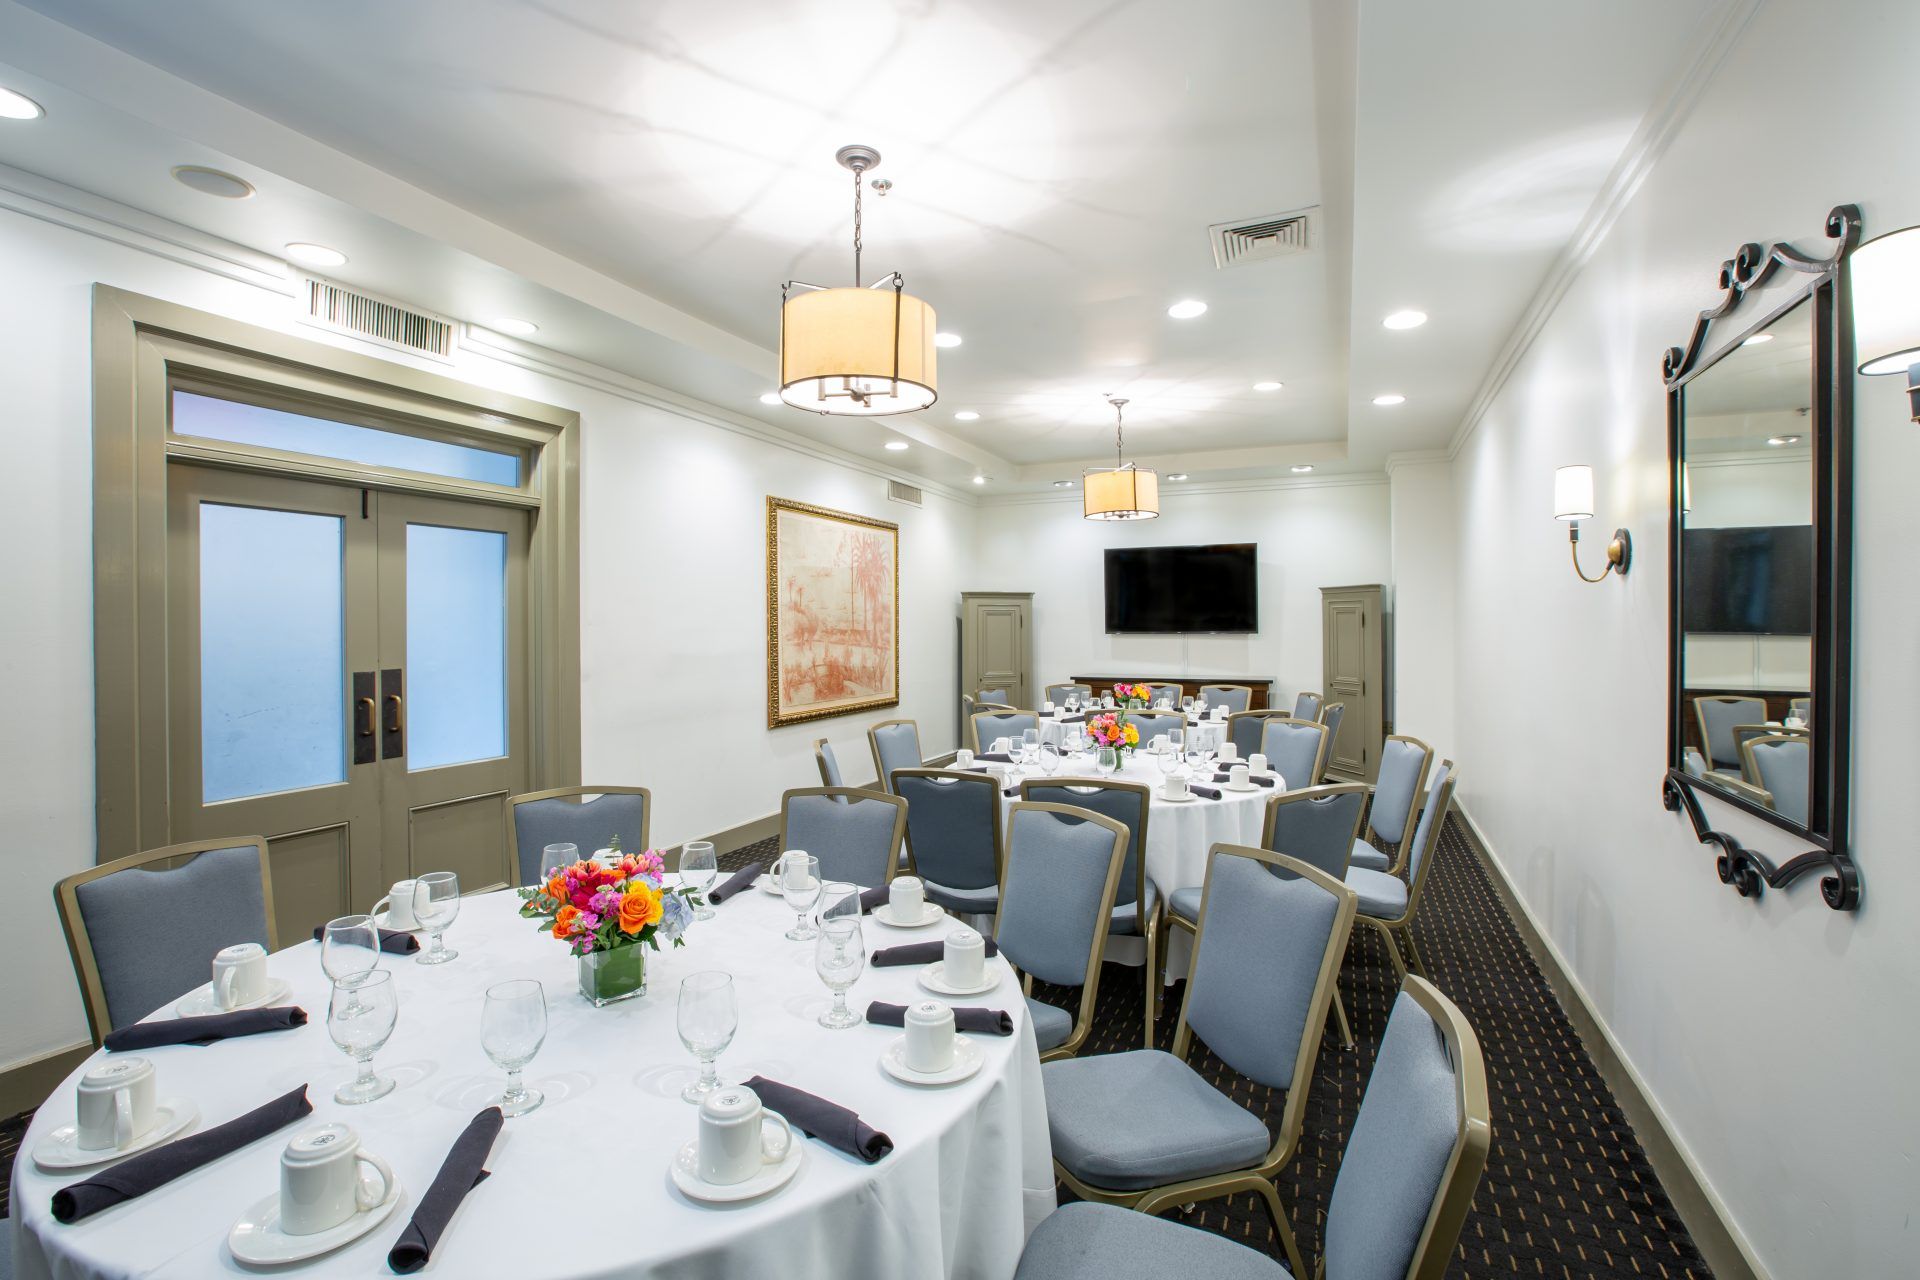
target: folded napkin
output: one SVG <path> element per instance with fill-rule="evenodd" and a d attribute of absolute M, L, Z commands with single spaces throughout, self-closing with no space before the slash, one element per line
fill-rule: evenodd
<path fill-rule="evenodd" d="M 454 1143 L 429 1189 L 422 1197 L 409 1224 L 389 1251 L 388 1264 L 396 1274 L 409 1274 L 423 1268 L 460 1205 L 469 1192 L 489 1175 L 483 1166 L 503 1123 L 503 1114 L 497 1106 L 483 1109 L 472 1119 Z"/>
<path fill-rule="evenodd" d="M 1265 787 L 1271 787 L 1275 785 L 1274 778 L 1254 774 L 1250 774 L 1247 780 L 1253 784 Z M 1213 779 L 1216 782 L 1227 782 L 1231 780 L 1231 772 L 1216 772 Z"/>
<path fill-rule="evenodd" d="M 409 932 L 395 930 L 379 929 L 380 949 L 384 952 L 392 954 L 411 954 L 418 951 L 420 946 L 417 936 Z M 323 925 L 313 930 L 313 938 L 317 943 L 322 940 L 325 926 Z"/>
<path fill-rule="evenodd" d="M 1214 787 L 1196 783 L 1191 783 L 1188 788 L 1192 793 L 1213 800 L 1221 799 L 1223 793 Z"/>
<path fill-rule="evenodd" d="M 1008 1036 L 1012 1034 L 1013 1024 L 1010 1015 L 1004 1011 L 980 1007 L 954 1007 L 956 1030 Z M 907 1006 L 875 1001 L 869 1004 L 865 1020 L 871 1024 L 904 1027 Z"/>
<path fill-rule="evenodd" d="M 999 752 L 983 752 L 975 755 L 975 761 L 999 763 L 1012 763 L 1012 757 L 1009 753 Z"/>
<path fill-rule="evenodd" d="M 863 891 L 860 895 L 861 913 L 866 914 L 890 900 L 890 886 L 882 885 L 877 887 Z"/>
<path fill-rule="evenodd" d="M 1070 724 L 1084 723 L 1087 718 L 1085 714 L 1074 714 L 1059 718 L 1059 723 Z"/>
<path fill-rule="evenodd" d="M 706 898 L 709 903 L 719 903 L 752 885 L 753 881 L 766 871 L 765 863 L 753 863 L 732 874 L 725 882 L 707 892 Z"/>
<path fill-rule="evenodd" d="M 889 1136 L 870 1127 L 854 1112 L 799 1089 L 756 1075 L 744 1083 L 757 1094 L 764 1106 L 780 1113 L 791 1125 L 841 1151 L 869 1163 L 876 1162 L 892 1150 L 894 1145 Z"/>
<path fill-rule="evenodd" d="M 882 967 L 928 964 L 944 959 L 944 941 L 930 941 L 879 949 L 873 953 L 870 963 L 875 966 Z M 985 955 L 990 959 L 998 954 L 998 946 L 992 938 L 985 938 Z"/>
<path fill-rule="evenodd" d="M 52 1214 L 61 1223 L 71 1223 L 147 1193 L 238 1150 L 313 1112 L 304 1084 L 258 1108 L 212 1129 L 161 1145 L 56 1192 L 52 1198 Z"/>
<path fill-rule="evenodd" d="M 102 1042 L 108 1051 L 134 1051 L 181 1044 L 207 1045 L 220 1040 L 304 1026 L 308 1020 L 307 1012 L 296 1006 L 251 1009 L 214 1015 L 175 1018 L 131 1025 L 109 1033 Z"/>

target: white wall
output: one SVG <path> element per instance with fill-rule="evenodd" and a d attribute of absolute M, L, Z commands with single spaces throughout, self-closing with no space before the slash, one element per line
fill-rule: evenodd
<path fill-rule="evenodd" d="M 1920 445 L 1896 377 L 1857 380 L 1854 845 L 1866 889 L 1857 914 L 1829 912 L 1811 880 L 1746 901 L 1716 880 L 1711 855 L 1660 802 L 1667 700 L 1666 448 L 1659 356 L 1714 299 L 1717 266 L 1743 241 L 1790 237 L 1815 247 L 1830 204 L 1861 202 L 1871 235 L 1920 221 L 1920 169 L 1913 165 L 1912 121 L 1920 115 L 1920 8 L 1902 0 L 1834 4 L 1780 0 L 1763 5 L 1665 153 L 1455 459 L 1459 577 L 1455 671 L 1462 802 L 1765 1272 L 1782 1280 L 1913 1276 L 1920 1246 L 1920 1095 L 1912 1081 L 1920 1050 L 1920 931 L 1912 927 L 1920 879 L 1912 815 L 1913 709 L 1920 694 L 1909 514 Z M 1632 576 L 1594 587 L 1574 579 L 1561 526 L 1546 516 L 1554 467 L 1578 459 L 1598 467 L 1598 530 L 1630 525 L 1637 544 Z M 1800 848 L 1708 801 L 1718 823 L 1776 859 Z"/>
<path fill-rule="evenodd" d="M 953 741 L 954 612 L 975 510 L 930 491 L 921 510 L 886 502 L 884 478 L 620 394 L 463 352 L 455 376 L 582 413 L 583 770 L 588 781 L 646 783 L 656 795 L 655 842 L 666 845 L 773 813 L 783 788 L 817 784 L 809 741 L 830 735 L 853 778 L 869 776 L 862 716 L 765 731 L 764 504 L 768 493 L 893 520 L 901 524 L 902 703 L 895 715 L 917 718 L 930 751 Z M 52 883 L 94 863 L 91 499 L 90 286 L 97 281 L 318 340 L 328 336 L 292 322 L 289 298 L 54 225 L 0 210 L 0 372 L 8 432 L 33 482 L 16 484 L 0 513 L 8 623 L 0 633 L 0 670 L 9 691 L 8 732 L 0 740 L 0 881 L 0 971 L 14 976 L 0 1010 L 0 1069 L 85 1039 L 85 1023 L 52 906 Z"/>
<path fill-rule="evenodd" d="M 1390 465 L 1390 516 L 1392 571 L 1393 704 L 1388 713 L 1395 732 L 1424 740 L 1444 758 L 1454 757 L 1454 646 L 1456 575 L 1456 549 L 1452 468 L 1443 460 L 1394 460 Z"/>
<path fill-rule="evenodd" d="M 1147 522 L 1107 523 L 1084 520 L 1077 491 L 1063 500 L 985 505 L 979 510 L 978 553 L 967 587 L 981 591 L 1033 591 L 1035 686 L 1077 674 L 1264 677 L 1273 680 L 1275 701 L 1285 707 L 1301 689 L 1319 690 L 1323 679 L 1321 586 L 1387 583 L 1391 565 L 1387 533 L 1387 487 L 1377 478 L 1358 482 L 1284 482 L 1259 490 L 1197 491 L 1162 481 L 1162 516 Z M 1219 542 L 1258 543 L 1259 631 L 1253 635 L 1175 636 L 1109 635 L 1104 630 L 1103 549 L 1112 546 L 1188 545 Z"/>

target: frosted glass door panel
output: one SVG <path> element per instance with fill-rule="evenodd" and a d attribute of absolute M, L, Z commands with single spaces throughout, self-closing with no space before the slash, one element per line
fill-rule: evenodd
<path fill-rule="evenodd" d="M 172 429 L 175 434 L 255 446 L 512 487 L 520 483 L 520 460 L 518 455 L 324 419 L 183 391 L 172 392 Z"/>
<path fill-rule="evenodd" d="M 406 529 L 406 657 L 408 717 L 408 768 L 416 770 L 501 757 L 507 754 L 507 535 L 500 532 L 409 523 Z"/>
<path fill-rule="evenodd" d="M 207 503 L 199 511 L 202 790 L 206 803 L 339 783 L 346 779 L 346 717 L 343 574 L 343 521 L 338 516 Z"/>

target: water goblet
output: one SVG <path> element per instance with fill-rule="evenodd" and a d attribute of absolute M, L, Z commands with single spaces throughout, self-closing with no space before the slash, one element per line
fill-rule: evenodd
<path fill-rule="evenodd" d="M 542 851 L 542 869 L 539 884 L 544 885 L 558 872 L 572 865 L 580 859 L 578 847 L 572 843 L 556 843 L 545 846 Z"/>
<path fill-rule="evenodd" d="M 682 979 L 676 1010 L 676 1026 L 683 1045 L 701 1062 L 700 1076 L 681 1091 L 683 1100 L 697 1104 L 720 1084 L 716 1067 L 716 1059 L 730 1044 L 738 1027 L 738 1011 L 732 976 L 725 971 L 701 971 Z"/>
<path fill-rule="evenodd" d="M 856 919 L 861 915 L 859 886 L 849 882 L 825 882 L 821 890 L 817 917 L 822 926 L 830 920 L 852 917 Z"/>
<path fill-rule="evenodd" d="M 334 982 L 327 1013 L 328 1033 L 334 1044 L 357 1063 L 356 1078 L 335 1091 L 334 1100 L 344 1106 L 370 1102 L 394 1090 L 395 1081 L 375 1075 L 371 1063 L 375 1053 L 391 1038 L 397 1019 L 397 995 L 390 972 L 376 969 Z"/>
<path fill-rule="evenodd" d="M 697 904 L 695 919 L 710 919 L 716 914 L 705 898 L 717 878 L 718 869 L 714 844 L 706 841 L 693 841 L 684 845 L 681 852 L 679 867 L 681 882 L 695 893 Z"/>
<path fill-rule="evenodd" d="M 1061 763 L 1060 753 L 1050 744 L 1041 748 L 1039 756 L 1039 765 L 1044 774 L 1048 776 L 1055 775 Z"/>
<path fill-rule="evenodd" d="M 481 1030 L 482 1048 L 493 1063 L 507 1071 L 507 1083 L 501 1095 L 492 1101 L 508 1118 L 533 1112 L 544 1100 L 543 1092 L 523 1085 L 521 1071 L 541 1049 L 547 1030 L 547 1012 L 543 986 L 537 979 L 515 979 L 490 986 L 485 993 Z"/>
<path fill-rule="evenodd" d="M 458 952 L 444 947 L 443 934 L 457 917 L 460 906 L 458 874 L 451 872 L 432 872 L 418 878 L 415 891 L 415 915 L 422 927 L 429 931 L 431 940 L 429 949 L 417 956 L 416 963 L 435 966 L 457 958 Z"/>
<path fill-rule="evenodd" d="M 846 992 L 857 981 L 865 966 L 864 939 L 859 917 L 824 920 L 816 943 L 815 960 L 816 971 L 823 982 L 834 994 L 834 1004 L 818 1018 L 819 1024 L 830 1029 L 841 1029 L 857 1025 L 863 1020 L 847 1006 Z"/>
<path fill-rule="evenodd" d="M 321 965 L 329 980 L 335 983 L 378 969 L 380 962 L 380 941 L 378 929 L 370 915 L 356 914 L 332 919 L 324 925 L 321 942 Z"/>
<path fill-rule="evenodd" d="M 789 940 L 803 941 L 815 938 L 816 930 L 808 923 L 807 914 L 820 897 L 822 887 L 818 871 L 818 859 L 802 851 L 788 851 L 779 858 L 779 887 L 788 907 L 796 912 L 797 922 L 784 936 Z"/>

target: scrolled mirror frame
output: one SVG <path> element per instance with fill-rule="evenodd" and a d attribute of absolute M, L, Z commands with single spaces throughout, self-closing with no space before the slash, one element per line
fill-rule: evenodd
<path fill-rule="evenodd" d="M 1855 911 L 1861 896 L 1860 875 L 1849 851 L 1852 543 L 1852 415 L 1853 341 L 1847 258 L 1860 241 L 1861 215 L 1856 205 L 1839 205 L 1829 212 L 1823 229 L 1831 245 L 1823 256 L 1806 255 L 1786 242 L 1744 244 L 1719 270 L 1720 301 L 1698 315 L 1686 345 L 1670 348 L 1662 359 L 1667 398 L 1670 477 L 1669 604 L 1670 617 L 1668 762 L 1661 789 L 1664 808 L 1685 813 L 1699 842 L 1715 849 L 1718 878 L 1745 897 L 1758 898 L 1765 888 L 1780 888 L 1811 872 L 1821 872 L 1821 898 L 1832 910 Z M 1685 772 L 1681 544 L 1686 384 L 1749 336 L 1809 299 L 1813 306 L 1813 515 L 1816 551 L 1814 571 L 1815 610 L 1811 682 L 1813 740 L 1826 748 L 1811 755 L 1808 822 L 1800 824 L 1755 801 L 1706 784 Z M 1703 794 L 1786 830 L 1816 847 L 1777 864 L 1712 826 L 1701 799 Z M 1800 275 L 1795 288 L 1704 360 L 1712 326 L 1735 314 L 1747 297 L 1784 271 Z"/>

